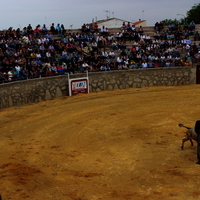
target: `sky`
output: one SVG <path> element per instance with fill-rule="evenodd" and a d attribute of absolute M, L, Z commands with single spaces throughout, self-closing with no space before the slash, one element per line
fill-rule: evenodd
<path fill-rule="evenodd" d="M 153 26 L 157 21 L 161 21 L 165 19 L 178 19 L 182 18 L 187 15 L 187 11 L 191 9 L 195 4 L 200 4 L 199 0 L 1 0 L 0 12 L 1 14 L 0 26 L 0 30 L 8 29 L 9 27 L 13 27 L 15 29 L 19 28 L 22 29 L 30 24 L 31 24 L 34 29 L 39 23 L 41 26 L 45 23 L 47 27 L 50 27 L 51 23 L 58 24 L 63 24 L 66 29 L 73 28 L 79 28 L 85 23 L 91 23 L 92 21 L 101 20 L 114 17 L 122 20 L 127 21 L 134 22 L 140 20 L 147 20 L 147 26 Z"/>

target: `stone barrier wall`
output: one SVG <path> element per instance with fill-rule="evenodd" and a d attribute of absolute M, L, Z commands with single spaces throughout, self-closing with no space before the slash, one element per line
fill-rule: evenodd
<path fill-rule="evenodd" d="M 124 89 L 131 88 L 143 87 L 154 86 L 165 86 L 182 85 L 195 84 L 196 80 L 196 68 L 184 67 L 179 67 L 175 68 L 164 68 L 152 69 L 130 70 L 115 71 L 101 72 L 93 72 L 89 73 L 89 92 L 96 92 L 104 90 Z M 69 95 L 68 88 L 68 76 L 61 76 L 47 77 L 7 83 L 0 85 L 0 108 L 2 108 L 21 105 L 29 103 L 35 103 L 41 101 L 50 100 L 59 97 Z M 74 74 L 69 76 L 72 78 L 83 77 L 87 74 Z"/>

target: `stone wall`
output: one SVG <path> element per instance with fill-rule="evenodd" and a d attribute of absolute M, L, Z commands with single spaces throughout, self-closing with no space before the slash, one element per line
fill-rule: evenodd
<path fill-rule="evenodd" d="M 153 86 L 165 86 L 182 85 L 195 84 L 196 80 L 196 68 L 183 67 L 179 68 L 166 68 L 150 69 L 113 71 L 105 72 L 93 72 L 89 73 L 89 87 L 90 92 L 96 92 L 104 90 L 124 89 L 131 88 Z M 59 97 L 69 95 L 68 88 L 68 76 L 56 76 L 54 77 L 48 77 L 28 80 L 8 83 L 0 85 L 0 108 L 2 108 L 20 105 L 53 99 Z M 84 77 L 86 74 L 75 74 L 70 76 L 70 78 Z"/>

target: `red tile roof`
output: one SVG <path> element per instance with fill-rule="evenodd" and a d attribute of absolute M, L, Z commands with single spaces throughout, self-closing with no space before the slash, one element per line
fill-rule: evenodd
<path fill-rule="evenodd" d="M 132 24 L 137 25 L 146 21 L 147 20 L 142 20 L 140 21 L 135 22 Z"/>

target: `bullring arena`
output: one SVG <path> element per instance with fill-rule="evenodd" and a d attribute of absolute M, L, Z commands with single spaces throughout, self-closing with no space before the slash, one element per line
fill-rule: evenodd
<path fill-rule="evenodd" d="M 181 142 L 186 129 L 178 127 L 179 122 L 192 127 L 197 119 L 200 119 L 200 106 L 199 102 L 200 96 L 200 85 L 186 85 L 184 86 L 169 86 L 134 88 L 125 90 L 105 91 L 95 93 L 78 95 L 71 97 L 66 96 L 34 104 L 2 109 L 0 113 L 1 130 L 0 151 L 1 158 L 0 163 L 0 191 L 3 200 L 109 200 L 147 200 L 168 199 L 173 200 L 188 199 L 198 199 L 200 195 L 199 189 L 200 185 L 200 166 L 196 164 L 196 142 L 193 148 L 189 142 L 185 142 L 185 149 L 181 151 Z"/>

